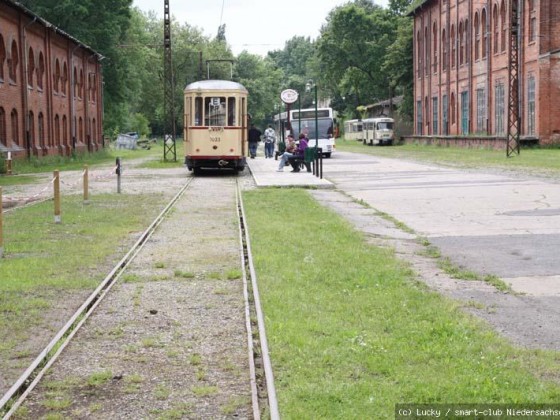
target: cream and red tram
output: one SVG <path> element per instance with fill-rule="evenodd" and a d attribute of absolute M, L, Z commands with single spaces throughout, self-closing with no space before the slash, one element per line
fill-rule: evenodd
<path fill-rule="evenodd" d="M 184 91 L 184 127 L 185 165 L 196 174 L 203 168 L 216 169 L 230 169 L 236 172 L 244 169 L 246 165 L 247 146 L 247 100 L 248 90 L 242 85 L 233 81 L 217 80 L 206 80 L 195 82 L 187 85 Z"/>

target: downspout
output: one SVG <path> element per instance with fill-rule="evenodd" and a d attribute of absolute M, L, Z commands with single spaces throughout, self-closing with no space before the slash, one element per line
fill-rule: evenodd
<path fill-rule="evenodd" d="M 518 31 L 517 35 L 518 43 L 518 96 L 519 122 L 518 131 L 520 137 L 523 132 L 524 110 L 524 61 L 524 32 L 525 24 L 524 26 L 523 0 L 518 0 Z"/>
<path fill-rule="evenodd" d="M 486 7 L 486 26 L 484 29 L 486 32 L 486 56 L 487 64 L 486 62 L 487 71 L 486 69 L 487 74 L 486 101 L 487 105 L 486 110 L 486 134 L 491 136 L 492 130 L 491 120 L 490 116 L 492 116 L 491 109 L 494 109 L 492 105 L 493 92 L 492 79 L 492 71 L 491 73 L 492 65 L 492 58 L 493 54 L 492 50 L 491 33 L 491 20 L 493 17 L 490 0 L 487 0 Z"/>
<path fill-rule="evenodd" d="M 75 50 L 81 46 L 79 44 L 74 47 L 70 53 L 70 68 L 69 70 L 71 78 L 70 89 L 70 95 L 69 95 L 71 103 L 71 120 L 72 150 L 74 154 L 76 147 L 76 127 L 75 94 L 74 66 L 73 63 Z"/>
<path fill-rule="evenodd" d="M 31 150 L 32 146 L 30 141 L 30 137 L 29 110 L 29 96 L 28 87 L 28 60 L 27 47 L 26 32 L 27 28 L 33 24 L 37 19 L 35 15 L 32 20 L 28 24 L 24 25 L 21 33 L 22 38 L 20 43 L 22 47 L 23 53 L 22 79 L 23 97 L 23 113 L 25 133 L 25 141 L 26 143 L 27 157 L 29 161 L 31 157 Z"/>

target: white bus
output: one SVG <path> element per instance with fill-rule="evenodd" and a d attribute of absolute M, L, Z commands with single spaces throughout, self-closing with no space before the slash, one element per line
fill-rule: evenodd
<path fill-rule="evenodd" d="M 392 145 L 394 141 L 394 121 L 392 118 L 384 117 L 379 117 L 377 118 L 363 119 L 363 143 L 370 145 Z"/>
<path fill-rule="evenodd" d="M 317 120 L 318 130 L 316 130 L 315 119 L 316 115 L 315 108 L 309 108 L 298 110 L 290 110 L 290 120 L 294 137 L 297 139 L 300 133 L 305 133 L 309 141 L 309 147 L 316 147 L 318 142 L 318 147 L 322 149 L 323 156 L 330 158 L 335 149 L 335 140 L 334 136 L 335 120 L 332 108 L 317 108 Z"/>
<path fill-rule="evenodd" d="M 351 120 L 346 120 L 344 123 L 344 136 L 345 140 L 352 140 L 363 141 L 363 133 L 362 135 L 363 125 L 362 120 L 355 119 Z"/>

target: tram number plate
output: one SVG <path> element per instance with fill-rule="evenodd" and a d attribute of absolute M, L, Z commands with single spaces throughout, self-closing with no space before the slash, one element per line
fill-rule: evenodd
<path fill-rule="evenodd" d="M 218 136 L 210 136 L 210 141 L 213 142 L 220 142 L 221 140 L 222 139 Z"/>

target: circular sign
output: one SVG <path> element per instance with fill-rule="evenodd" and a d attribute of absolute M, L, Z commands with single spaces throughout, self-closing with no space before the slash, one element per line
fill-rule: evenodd
<path fill-rule="evenodd" d="M 282 91 L 280 96 L 282 101 L 287 104 L 291 104 L 297 101 L 298 97 L 298 92 L 292 89 L 287 89 L 283 91 Z"/>

